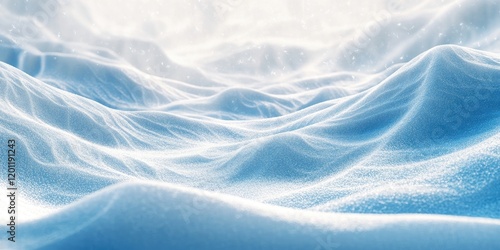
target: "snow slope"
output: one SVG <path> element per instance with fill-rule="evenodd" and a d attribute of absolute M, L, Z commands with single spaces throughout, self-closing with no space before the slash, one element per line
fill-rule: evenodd
<path fill-rule="evenodd" d="M 112 0 L 100 5 L 78 1 L 25 2 L 0 0 L 0 139 L 16 138 L 17 144 L 19 199 L 16 244 L 1 238 L 1 249 L 500 249 L 500 42 L 500 4 L 496 1 L 424 1 L 418 5 L 408 1 L 357 1 L 332 4 L 327 1 L 277 1 L 267 5 L 262 1 L 247 3 L 240 1 L 160 1 L 118 3 Z M 8 216 L 4 210 L 0 222 L 6 226 Z M 0 207 L 8 207 L 6 199 L 1 198 Z M 1 176 L 7 176 L 7 168 L 1 168 Z"/>

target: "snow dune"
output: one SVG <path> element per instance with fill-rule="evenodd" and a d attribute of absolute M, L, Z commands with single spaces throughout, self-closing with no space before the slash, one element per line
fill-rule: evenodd
<path fill-rule="evenodd" d="M 202 248 L 221 249 L 368 249 L 427 249 L 431 248 L 446 249 L 491 249 L 500 247 L 497 237 L 500 232 L 500 224 L 498 220 L 461 217 L 455 217 L 428 215 L 375 215 L 323 213 L 298 210 L 261 204 L 239 198 L 192 189 L 158 183 L 143 183 L 137 182 L 110 187 L 91 195 L 51 216 L 21 225 L 26 234 L 21 244 L 27 248 L 54 249 L 196 249 Z"/>
<path fill-rule="evenodd" d="M 0 240 L 1 249 L 500 249 L 500 77 L 500 4 L 495 1 L 424 1 L 418 5 L 407 1 L 360 1 L 332 4 L 327 1 L 276 1 L 271 4 L 234 1 L 204 2 L 149 1 L 141 5 L 108 1 L 101 6 L 95 3 L 56 1 L 34 3 L 0 0 L 0 137 L 17 139 L 20 198 L 16 243 Z M 7 213 L 2 211 L 1 225 L 7 225 Z M 2 177 L 7 175 L 7 168 L 1 168 Z M 8 207 L 3 198 L 0 205 Z"/>

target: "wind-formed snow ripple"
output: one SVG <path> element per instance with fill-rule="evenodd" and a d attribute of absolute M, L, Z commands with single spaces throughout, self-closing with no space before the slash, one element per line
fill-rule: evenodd
<path fill-rule="evenodd" d="M 484 0 L 413 4 L 405 1 L 369 1 L 380 9 L 371 20 L 342 22 L 322 12 L 324 24 L 302 12 L 329 4 L 318 1 L 295 8 L 293 4 L 277 0 L 270 8 L 278 19 L 265 25 L 257 20 L 270 14 L 257 3 L 234 1 L 172 3 L 181 12 L 215 12 L 218 16 L 199 16 L 204 26 L 196 33 L 188 33 L 190 22 L 176 30 L 168 29 L 172 17 L 154 16 L 143 24 L 147 29 L 120 27 L 101 13 L 106 9 L 93 3 L 57 1 L 38 3 L 1 1 L 0 48 L 0 137 L 18 140 L 21 219 L 19 249 L 80 249 L 100 232 L 109 240 L 92 242 L 94 248 L 197 248 L 209 246 L 231 249 L 291 249 L 374 248 L 373 243 L 380 249 L 463 248 L 499 248 L 500 186 L 500 84 L 499 3 Z M 164 3 L 147 2 L 143 9 L 162 8 Z M 255 17 L 239 18 L 245 9 L 255 11 Z M 302 15 L 304 21 L 299 25 L 290 15 Z M 156 230 L 142 234 L 149 224 Z M 442 236 L 448 244 L 434 243 Z M 248 28 L 231 33 L 233 27 Z"/>

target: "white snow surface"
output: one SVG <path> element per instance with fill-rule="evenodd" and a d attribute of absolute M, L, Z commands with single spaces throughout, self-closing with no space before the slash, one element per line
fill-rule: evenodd
<path fill-rule="evenodd" d="M 8 241 L 6 232 L 0 241 L 0 249 L 500 249 L 500 2 L 496 0 L 427 1 L 365 0 L 348 1 L 262 0 L 69 1 L 65 0 L 31 1 L 0 0 L 0 122 L 2 191 L 7 188 L 7 139 L 16 139 L 18 199 L 16 243 Z M 8 231 L 8 200 L 4 194 L 0 200 L 2 232 Z"/>

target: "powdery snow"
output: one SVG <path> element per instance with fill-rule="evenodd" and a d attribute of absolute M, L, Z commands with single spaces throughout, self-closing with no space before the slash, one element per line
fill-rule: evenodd
<path fill-rule="evenodd" d="M 500 4 L 496 1 L 377 1 L 271 1 L 126 1 L 60 1 L 32 2 L 1 0 L 0 9 L 0 139 L 16 138 L 18 184 L 19 188 L 16 244 L 6 240 L 7 234 L 0 240 L 0 249 L 500 249 L 500 41 Z M 1 210 L 1 228 L 7 230 L 7 209 Z M 0 200 L 1 208 L 8 208 L 5 197 Z M 1 174 L 5 180 L 8 168 L 1 167 Z"/>

